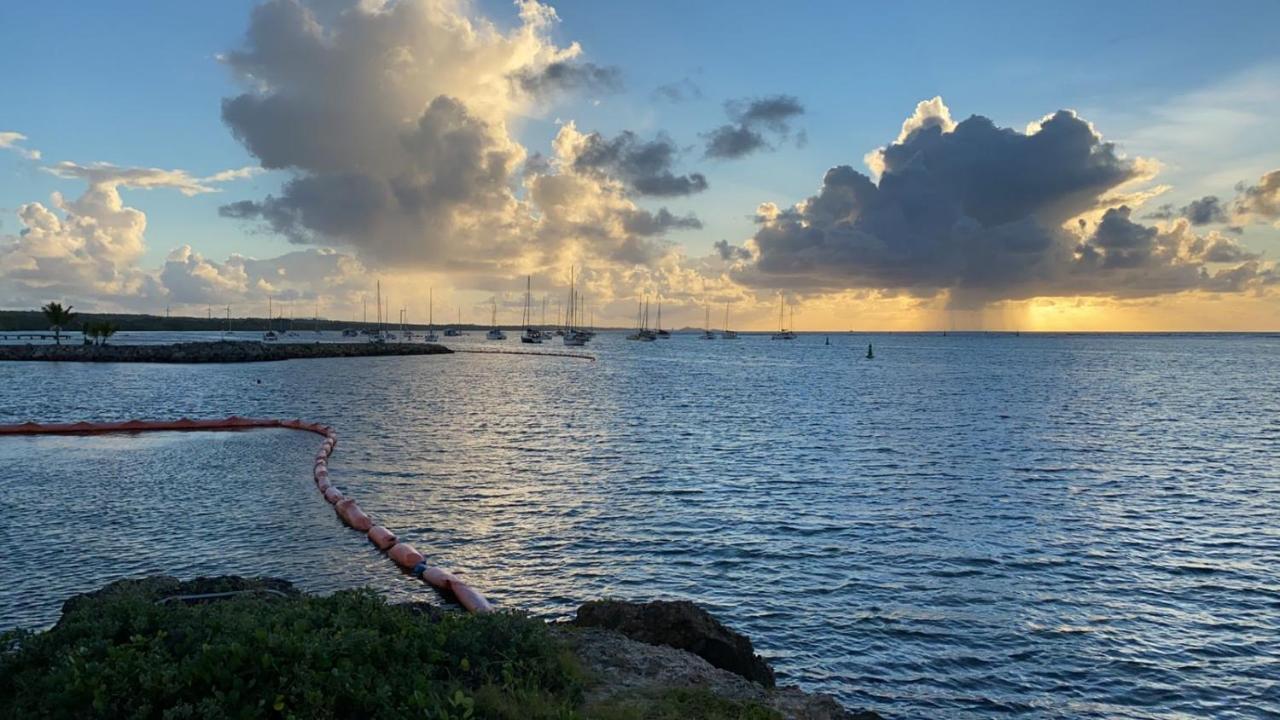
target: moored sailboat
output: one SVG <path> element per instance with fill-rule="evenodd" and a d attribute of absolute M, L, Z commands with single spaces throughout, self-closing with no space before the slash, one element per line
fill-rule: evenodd
<path fill-rule="evenodd" d="M 497 309 L 495 296 L 493 303 L 491 321 L 491 329 L 487 332 L 486 337 L 487 340 L 497 340 L 499 341 L 507 339 L 505 333 L 497 327 L 496 320 L 496 313 Z"/>
<path fill-rule="evenodd" d="M 739 338 L 738 333 L 735 331 L 729 329 L 729 303 L 726 301 L 725 312 L 724 330 L 722 334 L 722 338 L 728 340 L 735 340 Z"/>
<path fill-rule="evenodd" d="M 272 329 L 272 320 L 273 312 L 272 299 L 269 295 L 269 306 L 267 330 L 263 335 L 262 340 L 265 342 L 275 342 L 278 340 L 278 336 Z"/>
<path fill-rule="evenodd" d="M 433 287 L 429 291 L 429 317 L 428 328 L 424 336 L 424 342 L 436 342 L 439 338 L 434 329 L 433 322 Z"/>
<path fill-rule="evenodd" d="M 582 347 L 593 337 L 578 326 L 580 323 L 581 303 L 576 292 L 574 270 L 571 266 L 571 278 L 569 306 L 567 316 L 569 323 L 563 339 L 564 346 Z"/>
<path fill-rule="evenodd" d="M 524 328 L 521 338 L 521 342 L 527 344 L 541 344 L 543 341 L 543 334 L 541 330 L 531 326 L 531 276 L 527 276 L 526 283 L 526 294 L 522 324 Z"/>
<path fill-rule="evenodd" d="M 796 340 L 796 333 L 786 327 L 783 320 L 784 316 L 785 297 L 780 294 L 779 319 L 779 331 L 771 336 L 771 340 Z"/>

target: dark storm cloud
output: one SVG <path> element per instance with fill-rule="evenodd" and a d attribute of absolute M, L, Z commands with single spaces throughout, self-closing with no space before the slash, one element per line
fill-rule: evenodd
<path fill-rule="evenodd" d="M 1205 196 L 1176 209 L 1172 204 L 1161 205 L 1157 210 L 1144 216 L 1150 219 L 1168 219 L 1182 218 L 1187 220 L 1194 226 L 1228 222 L 1228 214 L 1217 196 Z"/>
<path fill-rule="evenodd" d="M 759 126 L 778 133 L 789 132 L 789 122 L 804 113 L 804 108 L 794 96 L 777 95 L 763 98 L 732 101 L 726 104 L 726 109 L 731 119 L 749 126 Z"/>
<path fill-rule="evenodd" d="M 927 295 L 949 290 L 954 303 L 975 305 L 998 300 L 1057 294 L 1097 294 L 1139 296 L 1217 286 L 1203 264 L 1247 255 L 1235 242 L 1217 236 L 1221 246 L 1192 242 L 1199 239 L 1184 226 L 1166 232 L 1131 221 L 1129 207 L 1108 209 L 1091 233 L 1083 219 L 1078 234 L 1062 229 L 1069 219 L 1105 206 L 1104 197 L 1125 183 L 1145 176 L 1142 164 L 1127 159 L 1071 112 L 1061 111 L 1048 118 L 1031 135 L 1000 127 L 976 115 L 946 131 L 947 123 L 922 123 L 882 152 L 884 168 L 879 184 L 849 165 L 829 169 L 817 194 L 794 207 L 757 217 L 761 225 L 755 234 L 756 262 L 740 271 L 740 280 L 760 286 L 825 289 L 868 287 L 904 290 Z"/>
<path fill-rule="evenodd" d="M 624 227 L 627 232 L 634 235 L 647 236 L 662 235 L 673 230 L 702 229 L 702 221 L 692 214 L 681 216 L 675 215 L 665 208 L 661 208 L 656 213 L 641 209 L 637 209 L 624 216 Z"/>
<path fill-rule="evenodd" d="M 671 139 L 663 135 L 649 141 L 641 140 L 633 131 L 624 131 L 610 140 L 597 133 L 592 133 L 586 137 L 585 144 L 574 160 L 574 169 L 578 171 L 597 172 L 622 179 L 640 195 L 667 197 L 690 195 L 705 190 L 708 186 L 705 176 L 699 173 L 677 175 L 672 170 L 679 150 Z"/>
<path fill-rule="evenodd" d="M 602 66 L 589 62 L 558 61 L 550 63 L 538 71 L 526 70 L 516 74 L 513 79 L 526 91 L 535 94 L 545 94 L 553 92 L 567 92 L 584 91 L 606 93 L 620 92 L 624 85 L 621 69 L 614 66 Z"/>
<path fill-rule="evenodd" d="M 726 159 L 742 157 L 769 146 L 762 134 L 746 126 L 734 125 L 723 125 L 705 134 L 706 141 L 705 154 L 708 158 Z"/>
<path fill-rule="evenodd" d="M 503 208 L 508 198 L 507 184 L 515 158 L 509 151 L 497 146 L 487 125 L 470 114 L 458 100 L 442 96 L 435 98 L 415 123 L 399 131 L 399 173 L 370 173 L 328 168 L 331 152 L 314 146 L 305 131 L 288 128 L 295 113 L 306 113 L 289 99 L 244 95 L 224 103 L 224 119 L 250 151 L 259 157 L 265 167 L 306 167 L 311 171 L 286 181 L 278 196 L 269 196 L 259 202 L 243 201 L 220 207 L 220 214 L 226 217 L 261 220 L 272 230 L 296 242 L 319 242 L 326 238 L 375 238 L 387 218 L 436 231 L 451 223 L 455 207 L 478 210 Z M 340 169 L 346 162 L 334 162 Z M 392 243 L 403 239 L 390 237 Z"/>
<path fill-rule="evenodd" d="M 804 113 L 804 108 L 794 96 L 776 95 L 760 98 L 729 101 L 725 105 L 725 110 L 732 123 L 719 126 L 704 134 L 705 144 L 704 155 L 709 158 L 722 159 L 739 158 L 761 150 L 772 149 L 773 145 L 764 134 L 768 133 L 781 140 L 790 137 L 792 121 Z M 803 133 L 796 138 L 803 142 Z"/>
<path fill-rule="evenodd" d="M 654 89 L 651 95 L 652 99 L 676 104 L 701 99 L 703 95 L 701 88 L 687 77 L 677 82 L 663 84 Z"/>
<path fill-rule="evenodd" d="M 749 260 L 751 256 L 750 252 L 745 248 L 731 244 L 726 240 L 722 239 L 714 243 L 714 247 L 722 260 L 728 261 L 743 260 Z"/>

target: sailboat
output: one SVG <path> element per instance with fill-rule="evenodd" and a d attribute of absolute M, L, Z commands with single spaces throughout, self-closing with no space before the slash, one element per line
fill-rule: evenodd
<path fill-rule="evenodd" d="M 428 328 L 424 336 L 424 342 L 436 342 L 439 338 L 434 330 L 433 323 L 433 288 L 429 288 L 429 319 Z"/>
<path fill-rule="evenodd" d="M 384 332 L 382 318 L 382 301 L 380 289 L 380 279 L 376 286 L 376 296 L 375 300 L 376 306 L 376 319 L 377 329 L 370 333 L 370 342 L 377 343 L 384 343 L 386 339 L 386 333 Z"/>
<path fill-rule="evenodd" d="M 461 309 L 459 305 L 458 310 L 458 323 L 456 327 L 446 329 L 444 333 L 445 337 L 458 337 L 464 334 L 461 329 Z"/>
<path fill-rule="evenodd" d="M 661 302 L 659 299 L 657 311 L 656 336 L 659 339 L 669 340 L 672 334 L 668 331 L 661 328 Z"/>
<path fill-rule="evenodd" d="M 639 303 L 637 326 L 637 332 L 627 336 L 627 340 L 646 342 L 651 342 L 657 339 L 656 333 L 647 327 L 648 311 L 648 303 L 647 298 Z"/>
<path fill-rule="evenodd" d="M 706 340 L 712 340 L 716 339 L 716 335 L 710 330 L 709 323 L 709 303 L 704 303 L 704 331 L 701 336 L 701 339 Z"/>
<path fill-rule="evenodd" d="M 779 323 L 779 331 L 770 337 L 774 340 L 796 340 L 796 335 L 793 331 L 786 328 L 783 321 L 783 317 L 785 301 L 785 297 L 780 294 Z"/>
<path fill-rule="evenodd" d="M 738 333 L 729 329 L 729 303 L 726 301 L 725 313 L 724 330 L 722 334 L 722 338 L 728 340 L 735 340 L 739 338 Z"/>
<path fill-rule="evenodd" d="M 379 320 L 380 333 L 385 340 L 397 340 L 398 337 L 394 330 L 386 329 L 387 324 L 389 324 L 389 318 L 390 300 L 389 294 L 382 308 L 382 311 Z"/>
<path fill-rule="evenodd" d="M 416 335 L 412 329 L 406 329 L 407 313 L 407 308 L 400 308 L 400 317 L 401 337 L 406 341 L 411 342 L 415 339 Z"/>
<path fill-rule="evenodd" d="M 527 276 L 526 281 L 526 294 L 524 310 L 522 321 L 524 328 L 521 338 L 521 342 L 527 344 L 541 344 L 543 341 L 543 333 L 538 329 L 531 326 L 531 276 Z"/>
<path fill-rule="evenodd" d="M 586 332 L 577 327 L 580 321 L 580 301 L 576 292 L 574 269 L 572 266 L 569 304 L 567 317 L 568 325 L 563 341 L 565 346 L 584 346 L 590 337 Z"/>
<path fill-rule="evenodd" d="M 269 295 L 268 327 L 262 338 L 263 342 L 275 342 L 278 340 L 278 336 L 272 329 L 272 320 L 273 312 L 272 299 Z"/>
<path fill-rule="evenodd" d="M 496 296 L 493 300 L 493 306 L 491 320 L 491 329 L 487 332 L 486 337 L 487 340 L 497 340 L 499 341 L 507 339 L 505 333 L 496 326 Z"/>

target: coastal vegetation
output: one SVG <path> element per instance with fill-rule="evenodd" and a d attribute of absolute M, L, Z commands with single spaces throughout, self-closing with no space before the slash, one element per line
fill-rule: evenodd
<path fill-rule="evenodd" d="M 571 718 L 582 680 L 571 656 L 549 634 L 545 624 L 511 614 L 427 616 L 389 605 L 371 591 L 345 591 L 326 597 L 249 596 L 191 607 L 181 602 L 159 602 L 143 589 L 123 588 L 71 608 L 54 628 L 41 634 L 18 632 L 5 635 L 0 663 L 0 704 L 17 717 L 150 717 L 439 718 Z"/>
<path fill-rule="evenodd" d="M 610 631 L 553 626 L 517 613 L 462 615 L 425 604 L 392 605 L 370 590 L 350 590 L 323 597 L 302 595 L 284 581 L 227 577 L 181 582 L 168 578 L 118 582 L 66 602 L 60 622 L 45 632 L 14 631 L 0 635 L 0 706 L 17 718 L 428 718 L 434 720 L 576 718 L 610 720 L 773 720 L 785 717 L 855 717 L 824 703 L 821 714 L 782 712 L 760 701 L 773 691 L 724 672 L 683 651 L 642 645 Z M 632 664 L 647 668 L 657 665 L 692 668 L 698 683 L 645 684 L 584 658 L 630 652 Z M 753 688 L 747 696 L 725 690 L 733 684 Z M 788 702 L 807 696 L 792 690 Z"/>
<path fill-rule="evenodd" d="M 50 328 L 54 331 L 56 345 L 61 345 L 61 333 L 64 327 L 68 326 L 76 316 L 72 311 L 73 307 L 69 305 L 64 308 L 61 303 L 52 301 L 41 307 L 41 311 Z"/>
<path fill-rule="evenodd" d="M 94 321 L 84 323 L 82 330 L 88 344 L 103 345 L 107 345 L 107 340 L 117 332 L 119 328 L 116 324 L 110 321 Z"/>

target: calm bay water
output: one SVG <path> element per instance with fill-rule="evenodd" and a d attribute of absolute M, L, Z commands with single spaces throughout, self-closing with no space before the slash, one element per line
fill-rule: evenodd
<path fill-rule="evenodd" d="M 689 336 L 643 345 L 606 334 L 588 348 L 600 361 L 484 355 L 322 360 L 223 366 L 0 364 L 0 422 L 250 415 L 306 418 L 335 424 L 341 439 L 331 466 L 335 482 L 437 563 L 461 571 L 496 603 L 563 618 L 584 600 L 601 597 L 693 599 L 750 636 L 786 680 L 895 717 L 1276 717 L 1280 706 L 1280 338 L 1263 336 L 1060 336 L 950 335 L 808 336 L 790 344 L 759 337 L 709 342 Z M 422 584 L 401 575 L 358 534 L 343 528 L 309 482 L 313 435 L 273 431 L 0 439 L 0 627 L 51 624 L 64 598 L 121 577 L 149 574 L 277 574 L 315 592 L 368 584 L 399 598 L 431 598 Z M 876 345 L 875 361 L 862 359 L 868 340 Z M 458 344 L 494 347 L 474 335 Z"/>

